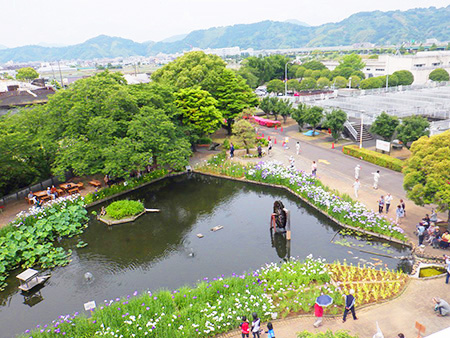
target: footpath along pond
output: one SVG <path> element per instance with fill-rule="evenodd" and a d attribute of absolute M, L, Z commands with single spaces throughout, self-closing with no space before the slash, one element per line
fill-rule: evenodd
<path fill-rule="evenodd" d="M 14 272 L 8 279 L 8 286 L 0 295 L 0 319 L 1 337 L 11 337 L 37 325 L 47 324 L 61 315 L 83 312 L 83 304 L 94 299 L 99 307 L 107 300 L 130 295 L 136 290 L 140 293 L 146 290 L 174 289 L 186 284 L 191 285 L 205 277 L 226 276 L 256 269 L 269 262 L 278 262 L 291 256 L 303 258 L 310 254 L 325 258 L 329 262 L 346 259 L 348 263 L 396 269 L 405 264 L 399 257 L 411 254 L 408 248 L 348 233 L 324 216 L 284 190 L 252 184 L 194 174 L 188 174 L 180 176 L 168 178 L 120 197 L 143 201 L 146 208 L 160 208 L 160 213 L 143 215 L 134 222 L 109 227 L 97 221 L 93 216 L 86 231 L 75 238 L 62 240 L 60 245 L 73 251 L 70 265 L 51 270 L 52 276 L 44 287 L 27 299 L 18 290 Z M 270 237 L 269 222 L 275 200 L 281 200 L 291 212 L 292 239 L 290 246 L 282 236 Z M 77 248 L 77 243 L 81 240 L 89 244 L 83 248 Z M 219 225 L 223 226 L 222 230 L 213 233 L 210 229 Z M 98 211 L 102 204 L 88 211 Z M 85 278 L 85 273 L 90 273 L 93 277 Z M 204 238 L 196 237 L 200 232 Z"/>

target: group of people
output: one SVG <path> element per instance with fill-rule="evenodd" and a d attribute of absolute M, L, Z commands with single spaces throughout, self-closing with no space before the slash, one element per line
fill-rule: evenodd
<path fill-rule="evenodd" d="M 345 307 L 342 322 L 345 323 L 347 318 L 348 313 L 351 312 L 353 319 L 355 320 L 359 319 L 356 317 L 355 308 L 355 302 L 354 291 L 352 288 L 347 295 L 346 293 L 344 296 L 345 299 L 344 304 Z M 314 311 L 316 319 L 315 323 L 312 325 L 317 328 L 322 325 L 323 319 L 323 311 L 324 313 L 323 307 L 316 303 L 315 303 L 314 307 Z"/>
<path fill-rule="evenodd" d="M 242 321 L 240 325 L 241 332 L 242 336 L 242 338 L 249 338 L 250 331 L 252 334 L 252 338 L 260 338 L 260 333 L 262 332 L 261 327 L 261 321 L 258 317 L 257 313 L 253 311 L 252 315 L 253 319 L 250 327 L 250 323 L 247 320 L 246 316 L 242 316 Z M 267 331 L 264 331 L 269 335 L 266 337 L 271 338 L 275 338 L 275 336 L 273 326 L 271 322 L 270 321 L 267 325 Z"/>
<path fill-rule="evenodd" d="M 41 207 L 43 202 L 43 200 L 34 194 L 33 191 L 30 190 L 30 191 L 27 196 L 28 200 L 32 202 L 36 207 Z M 57 198 L 58 196 L 58 192 L 55 186 L 53 184 L 52 187 L 48 187 L 46 190 L 46 194 L 53 200 Z"/>
<path fill-rule="evenodd" d="M 433 248 L 442 248 L 444 249 L 450 247 L 450 235 L 448 231 L 445 231 L 441 233 L 441 229 L 436 224 L 438 220 L 436 212 L 432 209 L 431 217 L 427 214 L 417 226 L 417 231 L 419 246 L 424 246 L 425 244 L 432 245 Z"/>

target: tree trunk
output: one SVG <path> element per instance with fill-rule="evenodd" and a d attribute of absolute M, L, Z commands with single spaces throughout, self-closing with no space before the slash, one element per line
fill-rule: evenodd
<path fill-rule="evenodd" d="M 232 133 L 232 126 L 233 120 L 229 119 L 227 121 L 227 125 L 226 127 L 228 135 L 231 135 Z"/>
<path fill-rule="evenodd" d="M 283 121 L 285 124 L 287 120 L 287 116 L 283 116 Z"/>

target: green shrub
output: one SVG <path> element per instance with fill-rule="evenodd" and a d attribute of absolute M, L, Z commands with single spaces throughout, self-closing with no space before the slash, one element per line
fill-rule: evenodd
<path fill-rule="evenodd" d="M 116 201 L 110 204 L 106 209 L 107 216 L 109 216 L 115 219 L 120 219 L 124 218 L 128 216 L 133 216 L 138 214 L 144 211 L 144 207 L 143 203 L 139 201 L 129 200 L 122 200 L 120 201 Z"/>
<path fill-rule="evenodd" d="M 197 144 L 210 144 L 212 143 L 212 139 L 208 137 L 203 137 L 198 139 Z"/>
<path fill-rule="evenodd" d="M 227 149 L 227 151 L 230 147 L 230 143 L 229 139 L 225 139 L 223 143 L 223 149 Z"/>
<path fill-rule="evenodd" d="M 361 149 L 355 145 L 352 145 L 343 147 L 343 152 L 348 155 L 359 158 L 366 161 L 395 171 L 402 172 L 403 167 L 406 163 L 404 161 L 390 156 L 385 154 L 381 154 L 375 151 L 370 150 L 362 148 Z"/>

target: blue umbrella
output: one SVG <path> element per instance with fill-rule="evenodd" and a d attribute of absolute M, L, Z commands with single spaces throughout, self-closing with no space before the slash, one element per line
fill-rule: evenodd
<path fill-rule="evenodd" d="M 325 307 L 331 305 L 333 303 L 333 299 L 328 295 L 322 295 L 316 298 L 316 304 L 318 304 L 320 306 Z"/>

